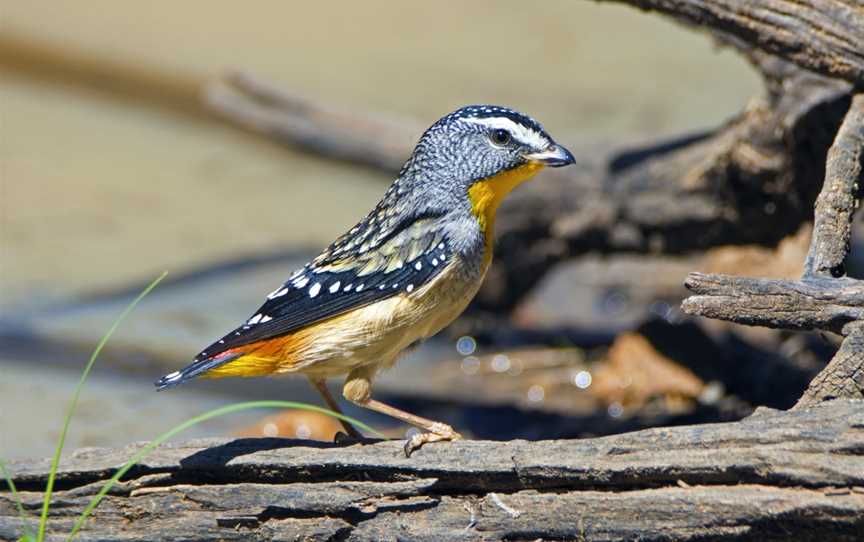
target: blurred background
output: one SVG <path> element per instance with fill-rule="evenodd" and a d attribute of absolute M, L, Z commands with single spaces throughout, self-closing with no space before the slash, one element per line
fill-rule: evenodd
<path fill-rule="evenodd" d="M 377 201 L 393 178 L 374 169 L 321 158 L 234 127 L 204 107 L 203 88 L 230 70 L 242 69 L 293 93 L 356 112 L 378 111 L 428 124 L 462 104 L 490 102 L 511 106 L 538 118 L 559 141 L 575 148 L 699 131 L 722 124 L 762 91 L 755 72 L 729 50 L 718 50 L 708 37 L 625 7 L 561 0 L 542 2 L 443 2 L 412 5 L 394 1 L 343 4 L 263 2 L 93 2 L 1 2 L 0 7 L 0 426 L 0 457 L 48 456 L 58 434 L 66 404 L 91 348 L 133 295 L 163 270 L 170 276 L 122 325 L 86 386 L 67 449 L 148 439 L 207 408 L 247 399 L 319 400 L 303 378 L 202 381 L 157 395 L 151 381 L 183 365 L 204 346 L 250 314 L 291 271 L 362 217 Z M 502 344 L 473 335 L 470 315 L 405 359 L 376 386 L 379 397 L 422 415 L 446 421 L 477 438 L 554 438 L 609 433 L 659 424 L 728 419 L 746 415 L 758 401 L 728 392 L 729 384 L 712 377 L 731 356 L 712 342 L 710 324 L 686 321 L 677 311 L 685 273 L 696 269 L 782 275 L 798 273 L 808 239 L 805 231 L 774 248 L 722 248 L 691 257 L 591 256 L 556 267 L 514 312 L 512 322 L 532 331 Z M 275 435 L 332 439 L 335 423 L 310 414 L 259 412 L 214 420 L 186 436 Z M 750 356 L 795 358 L 804 384 L 820 358 L 795 357 L 811 343 L 763 330 L 738 330 L 731 335 Z M 348 411 L 398 437 L 406 428 L 356 409 Z M 680 334 L 697 339 L 695 350 L 674 348 Z"/>

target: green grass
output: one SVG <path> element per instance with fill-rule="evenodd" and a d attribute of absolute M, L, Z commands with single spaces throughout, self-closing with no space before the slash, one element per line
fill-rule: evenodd
<path fill-rule="evenodd" d="M 76 409 L 80 394 L 96 360 L 107 342 L 125 318 L 150 291 L 155 288 L 167 274 L 163 272 L 159 277 L 152 282 L 129 304 L 114 321 L 107 331 L 100 340 L 91 355 L 78 382 L 66 413 L 51 466 L 44 496 L 37 537 L 38 542 L 44 541 L 51 498 L 61 455 L 64 447 L 71 419 Z"/>
<path fill-rule="evenodd" d="M 18 542 L 44 542 L 51 500 L 61 457 L 71 420 L 74 413 L 82 390 L 96 360 L 107 342 L 122 322 L 144 297 L 157 286 L 166 275 L 165 272 L 146 287 L 120 314 L 101 338 L 86 364 L 69 404 L 52 461 L 42 504 L 37 534 L 32 533 L 27 525 L 28 518 L 15 484 L 4 463 L 0 459 L 0 468 L 9 488 L 21 518 L 25 525 L 24 532 Z M 322 413 L 350 423 L 382 438 L 387 438 L 371 427 L 355 419 L 318 406 L 295 402 L 270 400 L 245 402 L 213 409 L 188 420 L 172 428 L 155 438 L 142 448 L 120 468 L 114 474 L 91 500 L 77 519 L 66 540 L 72 541 L 92 512 L 115 484 L 133 467 L 161 444 L 180 433 L 200 423 L 213 418 L 246 410 L 260 408 L 289 408 Z"/>
<path fill-rule="evenodd" d="M 24 533 L 19 540 L 21 542 L 32 542 L 36 540 L 36 538 L 27 525 L 28 517 L 24 509 L 20 496 L 17 491 L 17 489 L 7 469 L 4 461 L 0 460 L 0 471 L 4 477 L 9 488 L 21 519 L 24 525 Z"/>

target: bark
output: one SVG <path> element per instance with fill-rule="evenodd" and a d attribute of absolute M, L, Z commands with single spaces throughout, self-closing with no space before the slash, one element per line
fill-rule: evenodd
<path fill-rule="evenodd" d="M 699 273 L 690 273 L 684 285 L 697 295 L 687 298 L 682 305 L 683 310 L 689 314 L 724 320 L 746 325 L 754 325 L 782 329 L 805 330 L 822 330 L 840 333 L 846 324 L 864 318 L 864 282 L 846 278 L 836 280 L 810 279 L 791 281 L 772 279 L 760 279 L 723 275 L 707 275 Z"/>
<path fill-rule="evenodd" d="M 708 28 L 711 32 L 731 36 L 745 44 L 791 61 L 804 68 L 832 77 L 841 78 L 864 87 L 864 3 L 858 0 L 750 0 L 745 2 L 732 0 L 600 0 L 628 4 L 643 10 L 661 13 L 685 23 Z"/>
<path fill-rule="evenodd" d="M 864 100 L 864 94 L 860 94 L 855 97 L 847 114 L 828 153 L 824 185 L 816 202 L 814 229 L 811 245 L 805 267 L 805 274 L 812 276 L 828 276 L 839 277 L 845 274 L 844 262 L 850 248 L 853 214 L 860 204 L 861 185 L 864 180 Z"/>
<path fill-rule="evenodd" d="M 764 409 L 741 422 L 660 429 L 580 441 L 506 442 L 470 441 L 429 445 L 407 460 L 398 441 L 349 446 L 279 439 L 253 439 L 197 441 L 164 446 L 146 459 L 99 505 L 78 540 L 336 540 L 623 540 L 859 540 L 864 528 L 864 402 L 834 401 L 809 409 L 787 412 Z M 136 444 L 122 449 L 84 449 L 62 463 L 50 524 L 52 533 L 64 533 L 104 480 L 140 447 Z M 39 508 L 38 490 L 45 484 L 48 460 L 10 464 L 28 511 L 33 515 Z M 23 527 L 7 492 L 0 494 L 0 539 L 15 539 Z"/>
<path fill-rule="evenodd" d="M 797 404 L 795 408 L 806 408 L 831 399 L 846 397 L 864 397 L 864 329 L 861 322 L 856 322 L 848 327 L 845 338 L 839 350 L 826 367 L 814 379 Z"/>

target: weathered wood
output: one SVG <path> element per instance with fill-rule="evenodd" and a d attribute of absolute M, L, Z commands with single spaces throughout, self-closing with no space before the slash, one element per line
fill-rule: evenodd
<path fill-rule="evenodd" d="M 800 330 L 825 330 L 847 335 L 839 351 L 826 368 L 813 381 L 796 407 L 801 408 L 823 400 L 839 397 L 864 398 L 864 344 L 862 326 L 864 319 L 864 281 L 845 278 L 845 261 L 849 251 L 852 219 L 860 198 L 860 187 L 864 182 L 864 94 L 857 94 L 853 99 L 828 153 L 824 184 L 816 203 L 813 235 L 806 260 L 804 273 L 800 282 L 691 273 L 684 285 L 696 294 L 682 302 L 682 308 L 686 313 L 751 325 Z"/>
<path fill-rule="evenodd" d="M 681 308 L 688 314 L 729 321 L 741 324 L 793 330 L 823 330 L 839 333 L 846 324 L 864 318 L 864 282 L 847 278 L 835 280 L 823 279 L 808 279 L 797 281 L 692 273 L 685 280 L 685 286 L 696 294 L 684 300 Z"/>
<path fill-rule="evenodd" d="M 811 245 L 805 265 L 805 276 L 839 277 L 845 275 L 845 260 L 850 248 L 853 215 L 860 202 L 860 188 L 864 183 L 864 93 L 854 96 L 847 114 L 838 131 L 835 141 L 828 151 L 825 181 L 816 202 L 814 228 Z"/>
<path fill-rule="evenodd" d="M 689 24 L 705 27 L 715 34 L 727 34 L 747 44 L 791 61 L 804 68 L 832 77 L 845 79 L 859 86 L 864 86 L 864 3 L 859 0 L 641 0 L 599 0 L 628 4 L 647 11 L 655 11 Z"/>
<path fill-rule="evenodd" d="M 794 408 L 804 408 L 811 407 L 821 402 L 838 398 L 859 398 L 864 399 L 864 322 L 859 321 L 847 325 L 843 332 L 846 336 L 839 350 L 826 367 L 813 380 Z"/>
<path fill-rule="evenodd" d="M 650 430 L 582 441 L 504 442 L 468 441 L 426 446 L 409 459 L 401 453 L 401 442 L 346 446 L 279 439 L 253 439 L 197 441 L 164 446 L 147 458 L 99 507 L 79 537 L 80 541 L 177 539 L 188 540 L 312 539 L 317 540 L 510 540 L 561 539 L 596 540 L 683 540 L 704 539 L 743 540 L 855 540 L 864 530 L 864 402 L 836 401 L 789 413 L 763 409 L 741 422 Z M 62 463 L 50 524 L 52 533 L 63 533 L 107 477 L 140 447 L 135 445 L 120 449 L 84 449 Z M 38 510 L 39 490 L 45 483 L 48 461 L 13 463 L 10 467 L 31 514 Z M 7 493 L 0 493 L 0 539 L 14 539 L 22 527 Z"/>

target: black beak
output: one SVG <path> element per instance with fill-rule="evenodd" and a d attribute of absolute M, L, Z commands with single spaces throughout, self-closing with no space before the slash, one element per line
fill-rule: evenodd
<path fill-rule="evenodd" d="M 571 152 L 558 144 L 554 144 L 544 151 L 526 154 L 524 156 L 528 161 L 540 163 L 546 166 L 553 167 L 561 167 L 574 164 L 575 160 Z"/>

